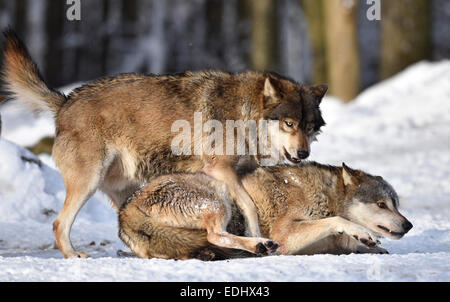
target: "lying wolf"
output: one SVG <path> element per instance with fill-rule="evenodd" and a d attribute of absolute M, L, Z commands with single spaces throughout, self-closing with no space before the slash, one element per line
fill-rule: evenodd
<path fill-rule="evenodd" d="M 153 181 L 132 196 L 119 212 L 119 236 L 137 256 L 144 258 L 163 258 L 186 259 L 197 257 L 215 259 L 220 259 L 245 255 L 242 251 L 264 256 L 276 252 L 285 255 L 327 253 L 337 254 L 356 253 L 388 253 L 378 245 L 380 235 L 398 240 L 412 228 L 412 224 L 398 212 L 399 200 L 393 188 L 384 179 L 345 166 L 339 167 L 327 166 L 314 163 L 305 163 L 298 167 L 284 166 L 260 168 L 243 178 L 243 185 L 252 198 L 256 206 L 261 230 L 264 236 L 278 242 L 268 246 L 264 245 L 254 238 L 242 237 L 244 231 L 243 220 L 226 189 L 222 184 L 203 174 L 178 174 L 162 176 Z"/>
<path fill-rule="evenodd" d="M 4 56 L 3 79 L 6 84 L 5 89 L 11 98 L 33 110 L 53 112 L 55 118 L 56 134 L 53 150 L 53 157 L 63 177 L 66 189 L 66 197 L 62 211 L 53 225 L 57 244 L 65 257 L 89 257 L 85 252 L 75 250 L 70 241 L 70 231 L 77 214 L 89 198 L 99 189 L 107 194 L 117 210 L 140 185 L 162 174 L 203 172 L 224 183 L 235 199 L 247 222 L 249 234 L 257 238 L 260 234 L 255 207 L 249 195 L 243 187 L 238 172 L 242 170 L 253 169 L 261 165 L 261 151 L 256 154 L 218 154 L 194 154 L 197 146 L 201 147 L 209 140 L 209 135 L 203 135 L 203 124 L 200 125 L 200 136 L 195 135 L 194 117 L 199 113 L 204 121 L 215 121 L 223 125 L 228 121 L 279 121 L 279 125 L 268 129 L 270 141 L 276 159 L 272 164 L 298 164 L 310 155 L 310 146 L 324 123 L 318 106 L 327 90 L 327 85 L 307 87 L 274 73 L 252 72 L 237 74 L 209 71 L 167 75 L 148 75 L 126 74 L 96 80 L 77 89 L 68 96 L 49 88 L 40 75 L 25 46 L 13 32 L 7 30 Z M 194 131 L 194 153 L 190 145 L 181 155 L 173 153 L 172 144 L 179 134 L 173 131 L 173 126 L 180 121 L 185 121 Z M 228 146 L 233 137 L 223 144 Z M 245 150 L 250 149 L 246 140 Z M 260 237 L 261 242 L 267 241 Z"/>

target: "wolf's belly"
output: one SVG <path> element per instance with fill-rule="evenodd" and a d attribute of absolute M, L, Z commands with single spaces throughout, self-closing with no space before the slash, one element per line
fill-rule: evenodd
<path fill-rule="evenodd" d="M 203 162 L 200 156 L 177 156 L 172 153 L 171 150 L 162 150 L 158 152 L 150 152 L 142 155 L 137 158 L 135 173 L 135 178 L 141 182 L 146 183 L 157 176 L 175 173 L 194 173 L 201 172 L 203 168 Z"/>

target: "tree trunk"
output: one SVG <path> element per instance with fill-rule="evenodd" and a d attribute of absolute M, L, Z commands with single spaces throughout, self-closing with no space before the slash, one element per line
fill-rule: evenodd
<path fill-rule="evenodd" d="M 217 37 L 222 37 L 222 21 L 224 1 L 220 0 L 206 0 L 205 5 L 206 21 L 208 30 L 206 34 L 205 40 L 206 46 L 210 53 L 215 57 L 217 57 L 217 64 L 225 62 L 225 53 L 229 50 L 221 45 L 221 43 L 217 43 Z M 217 69 L 226 68 L 226 66 L 216 66 Z"/>
<path fill-rule="evenodd" d="M 15 1 L 14 24 L 14 29 L 17 34 L 24 39 L 23 37 L 25 37 L 27 28 L 26 23 L 26 12 L 27 4 L 26 0 L 17 0 Z"/>
<path fill-rule="evenodd" d="M 80 64 L 78 78 L 83 81 L 92 80 L 101 76 L 102 76 L 103 62 L 104 58 L 102 57 L 103 53 L 103 44 L 101 42 L 104 35 L 101 30 L 91 30 L 94 28 L 102 29 L 103 13 L 103 1 L 87 1 L 83 3 L 83 8 L 85 11 L 89 11 L 89 15 L 85 14 L 79 22 L 80 31 L 83 33 L 83 42 L 78 49 L 79 55 L 77 64 Z"/>
<path fill-rule="evenodd" d="M 45 64 L 44 73 L 44 78 L 47 80 L 51 87 L 59 87 L 65 84 L 61 75 L 63 71 L 62 69 L 63 63 L 63 54 L 62 56 L 63 49 L 62 45 L 63 23 L 66 17 L 66 5 L 65 1 L 48 1 L 46 16 L 47 46 L 46 53 L 44 58 Z"/>
<path fill-rule="evenodd" d="M 252 47 L 251 56 L 252 68 L 258 70 L 276 70 L 278 63 L 278 55 L 277 50 L 278 46 L 277 21 L 278 21 L 277 14 L 277 0 L 253 0 L 250 2 L 250 6 L 252 21 Z"/>
<path fill-rule="evenodd" d="M 408 66 L 419 61 L 430 57 L 431 47 L 430 0 L 390 0 L 382 2 L 381 39 L 381 52 L 380 75 L 383 80 L 401 71 Z"/>
<path fill-rule="evenodd" d="M 357 38 L 356 20 L 357 4 L 357 0 L 327 0 L 323 3 L 326 31 L 326 56 L 328 80 L 331 94 L 345 101 L 351 101 L 357 96 L 360 90 L 360 62 Z"/>
<path fill-rule="evenodd" d="M 0 137 L 1 139 L 2 126 L 1 113 L 0 116 Z M 0 97 L 0 102 L 3 100 L 1 98 L 3 97 Z"/>
<path fill-rule="evenodd" d="M 325 48 L 325 30 L 323 5 L 323 0 L 300 0 L 301 4 L 308 21 L 308 25 L 309 39 L 311 44 L 313 60 L 312 82 L 316 84 L 321 83 L 327 83 L 326 55 Z"/>

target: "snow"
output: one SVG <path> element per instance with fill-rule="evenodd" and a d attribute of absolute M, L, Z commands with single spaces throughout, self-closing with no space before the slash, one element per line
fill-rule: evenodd
<path fill-rule="evenodd" d="M 23 146 L 29 147 L 35 145 L 42 139 L 46 137 L 53 137 L 55 133 L 55 129 L 53 117 L 50 113 L 42 113 L 38 115 L 18 106 L 13 102 L 0 106 L 0 114 L 2 118 L 2 137 Z M 68 94 L 77 87 L 82 85 L 81 83 L 77 83 L 63 88 L 62 87 L 61 92 Z"/>
<path fill-rule="evenodd" d="M 92 254 L 90 259 L 63 259 L 59 251 L 53 248 L 52 222 L 61 208 L 65 194 L 62 180 L 49 156 L 36 157 L 17 145 L 27 146 L 34 136 L 42 137 L 54 131 L 47 116 L 40 125 L 33 119 L 19 122 L 19 117 L 8 119 L 9 110 L 3 109 L 5 139 L 0 139 L 0 281 L 450 281 L 450 60 L 436 63 L 421 62 L 398 75 L 363 92 L 353 104 L 345 105 L 331 97 L 323 100 L 322 109 L 327 125 L 314 146 L 312 159 L 320 162 L 339 165 L 344 162 L 351 167 L 363 169 L 373 174 L 381 175 L 393 185 L 400 197 L 400 211 L 414 224 L 414 228 L 400 241 L 382 240 L 382 246 L 390 251 L 390 255 L 352 255 L 276 256 L 215 262 L 203 262 L 196 260 L 180 261 L 156 259 L 149 260 L 117 257 L 117 250 L 128 250 L 117 237 L 117 217 L 104 195 L 97 193 L 85 206 L 73 226 L 72 241 L 75 246 Z M 21 157 L 32 159 L 24 162 Z M 37 163 L 41 159 L 41 169 Z"/>

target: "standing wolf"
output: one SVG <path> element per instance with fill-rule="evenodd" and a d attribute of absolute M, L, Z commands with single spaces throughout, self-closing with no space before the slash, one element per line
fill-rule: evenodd
<path fill-rule="evenodd" d="M 285 255 L 329 253 L 335 254 L 352 253 L 387 253 L 383 248 L 377 246 L 379 236 L 386 236 L 393 239 L 399 239 L 411 229 L 412 225 L 398 210 L 399 201 L 395 190 L 383 179 L 346 166 L 338 167 L 322 165 L 315 163 L 305 163 L 298 166 L 281 166 L 260 168 L 242 177 L 243 185 L 254 201 L 258 214 L 262 235 L 279 243 L 277 252 Z M 219 259 L 243 256 L 243 251 L 261 255 L 271 254 L 276 248 L 263 245 L 253 238 L 242 237 L 244 229 L 240 213 L 234 206 L 233 200 L 224 189 L 222 184 L 203 174 L 177 174 L 160 176 L 132 196 L 119 212 L 119 236 L 137 256 L 144 258 L 158 257 L 163 258 L 188 259 L 195 257 L 205 260 L 209 257 Z"/>
<path fill-rule="evenodd" d="M 53 157 L 63 177 L 66 189 L 66 197 L 62 211 L 53 225 L 57 244 L 65 257 L 88 257 L 87 253 L 75 251 L 70 241 L 70 231 L 76 215 L 88 199 L 99 189 L 108 195 L 117 210 L 139 186 L 162 174 L 203 171 L 215 179 L 224 183 L 242 210 L 251 236 L 260 237 L 258 219 L 254 205 L 249 195 L 243 187 L 237 171 L 259 165 L 259 157 L 234 155 L 203 156 L 189 155 L 176 156 L 171 150 L 171 144 L 176 135 L 170 131 L 175 121 L 184 120 L 193 125 L 195 113 L 201 112 L 204 120 L 215 120 L 225 124 L 226 120 L 240 121 L 280 120 L 279 129 L 268 129 L 278 134 L 271 142 L 279 155 L 279 163 L 297 164 L 309 156 L 311 143 L 324 123 L 318 106 L 327 90 L 327 86 L 303 87 L 293 81 L 272 73 L 249 72 L 240 74 L 232 74 L 221 72 L 200 72 L 158 76 L 127 74 L 101 79 L 80 87 L 67 96 L 49 88 L 42 79 L 26 48 L 13 32 L 7 30 L 4 62 L 3 79 L 12 98 L 37 111 L 50 111 L 55 115 L 56 135 L 53 150 Z M 267 239 L 257 238 L 262 244 L 272 244 Z"/>

